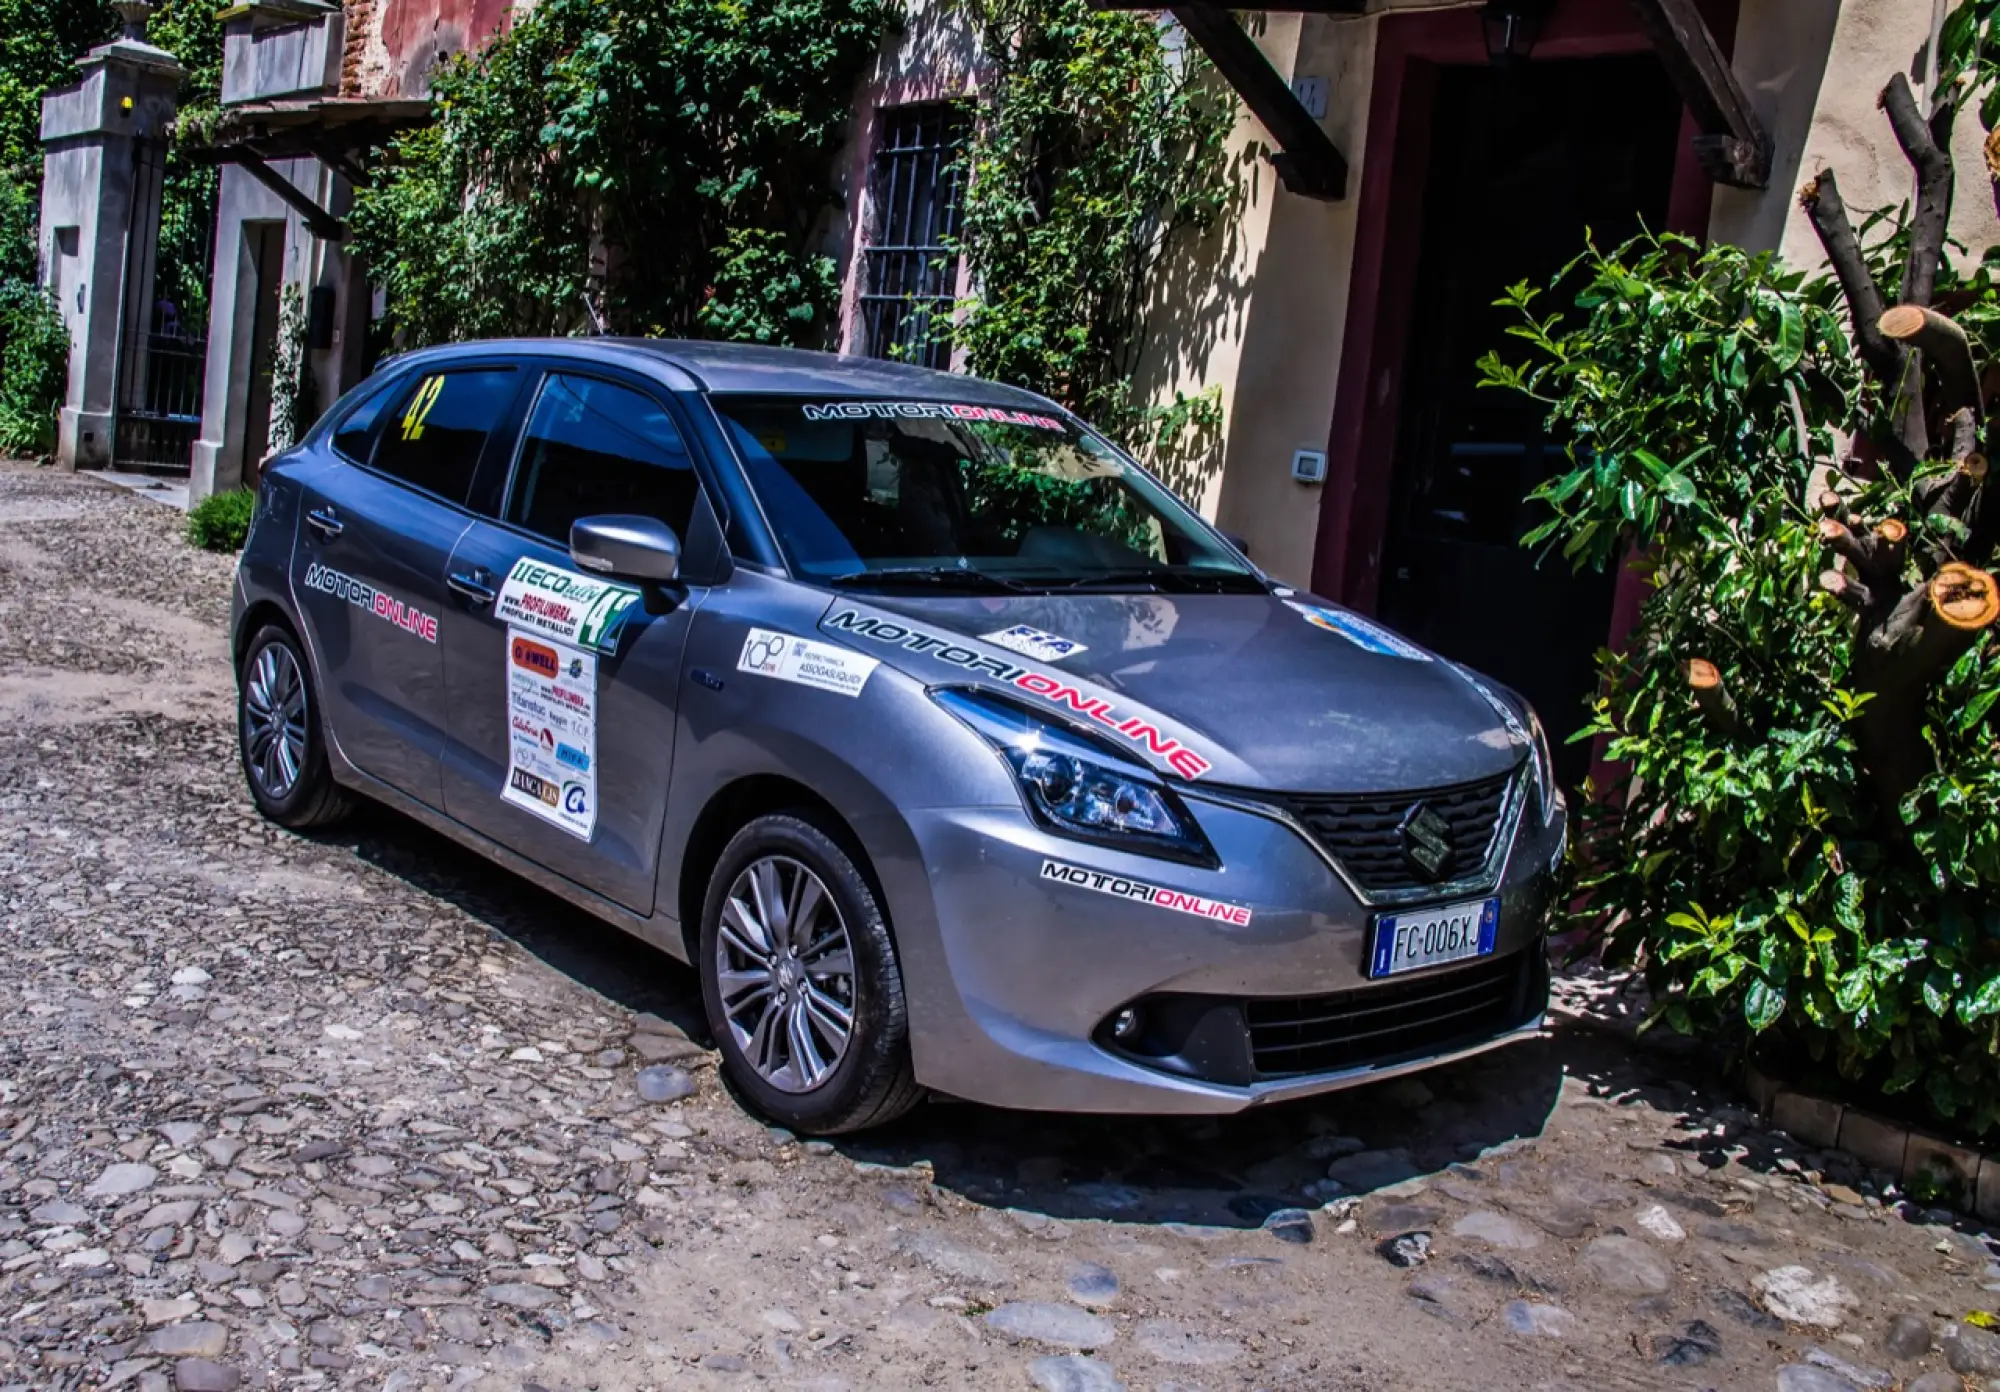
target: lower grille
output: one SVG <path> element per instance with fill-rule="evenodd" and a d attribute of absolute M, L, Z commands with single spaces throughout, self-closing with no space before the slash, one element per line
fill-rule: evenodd
<path fill-rule="evenodd" d="M 1374 895 L 1424 890 L 1438 883 L 1476 875 L 1485 865 L 1507 803 L 1514 774 L 1436 789 L 1369 795 L 1290 795 L 1284 804 L 1362 890 Z M 1420 806 L 1431 809 L 1448 829 L 1449 852 L 1435 874 L 1427 875 L 1410 860 L 1402 827 Z"/>
<path fill-rule="evenodd" d="M 1386 983 L 1328 995 L 1292 998 L 1252 998 L 1245 1002 L 1254 1071 L 1262 1079 L 1389 1063 L 1403 1056 L 1441 1052 L 1457 1044 L 1490 1037 L 1523 1022 L 1538 1003 L 1526 978 L 1536 968 L 1538 953 L 1532 949 L 1512 957 L 1398 983 Z"/>

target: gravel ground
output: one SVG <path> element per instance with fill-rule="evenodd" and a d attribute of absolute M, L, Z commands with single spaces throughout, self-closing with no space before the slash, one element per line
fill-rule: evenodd
<path fill-rule="evenodd" d="M 239 785 L 224 638 L 230 565 L 180 543 L 178 514 L 93 480 L 0 465 L 0 921 L 10 962 L 0 989 L 0 1388 L 678 1389 L 682 1387 L 1180 1389 L 2000 1388 L 2000 1338 L 1958 1320 L 2000 1302 L 2000 1272 L 1984 1233 L 1912 1206 L 1871 1175 L 1762 1131 L 1693 1060 L 1564 1023 L 1546 1039 L 1425 1076 L 1242 1118 L 1189 1122 L 1025 1116 L 942 1102 L 865 1139 L 806 1143 L 751 1120 L 716 1081 L 688 971 L 389 812 L 369 812 L 337 835 L 305 839 L 262 824 Z"/>

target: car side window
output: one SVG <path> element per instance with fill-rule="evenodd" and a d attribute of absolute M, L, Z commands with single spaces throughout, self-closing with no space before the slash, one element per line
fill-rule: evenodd
<path fill-rule="evenodd" d="M 421 373 L 398 398 L 376 444 L 371 467 L 456 504 L 467 503 L 478 463 L 488 435 L 500 424 L 519 382 L 510 368 L 480 368 Z"/>
<path fill-rule="evenodd" d="M 700 486 L 685 444 L 665 408 L 644 393 L 606 381 L 565 372 L 548 375 L 527 423 L 504 514 L 506 520 L 566 548 L 572 523 L 582 517 L 604 514 L 639 514 L 664 522 L 685 542 Z"/>
<path fill-rule="evenodd" d="M 357 462 L 366 462 L 374 429 L 392 396 L 388 391 L 376 390 L 365 395 L 334 428 L 331 442 L 334 450 L 347 459 Z"/>

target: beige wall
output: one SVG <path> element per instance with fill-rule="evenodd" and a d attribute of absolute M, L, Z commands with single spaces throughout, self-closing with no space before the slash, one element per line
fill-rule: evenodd
<path fill-rule="evenodd" d="M 1819 243 L 1797 202 L 1798 187 L 1820 169 L 1833 169 L 1849 209 L 1860 211 L 1897 203 L 1911 196 L 1914 178 L 1876 105 L 1877 94 L 1897 70 L 1909 74 L 1921 97 L 1925 90 L 1924 55 L 1938 8 L 1927 0 L 1742 0 L 1734 68 L 1778 147 L 1771 185 L 1764 191 L 1716 190 L 1710 236 L 1757 249 L 1777 248 L 1794 264 L 1813 267 L 1824 262 Z M 2000 239 L 2000 225 L 1986 190 L 1979 124 L 1969 113 L 1958 121 L 1953 148 L 1960 174 L 1952 226 L 1955 237 L 1976 252 Z"/>
<path fill-rule="evenodd" d="M 1252 35 L 1281 76 L 1324 76 L 1330 88 L 1325 128 L 1349 162 L 1349 198 L 1331 204 L 1283 191 L 1264 153 L 1270 137 L 1241 107 L 1230 150 L 1243 197 L 1238 216 L 1208 244 L 1219 268 L 1206 284 L 1191 274 L 1174 281 L 1175 291 L 1194 304 L 1180 313 L 1203 324 L 1200 353 L 1187 353 L 1184 340 L 1165 345 L 1175 361 L 1152 376 L 1161 397 L 1219 387 L 1224 420 L 1222 446 L 1196 470 L 1166 470 L 1172 483 L 1221 526 L 1246 538 L 1255 561 L 1280 578 L 1302 586 L 1309 582 L 1322 486 L 1295 483 L 1289 471 L 1295 450 L 1327 448 L 1345 319 L 1374 47 L 1375 22 L 1273 14 L 1249 17 Z"/>

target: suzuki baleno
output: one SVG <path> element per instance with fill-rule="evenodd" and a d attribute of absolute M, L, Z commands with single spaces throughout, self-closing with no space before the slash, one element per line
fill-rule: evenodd
<path fill-rule="evenodd" d="M 827 1133 L 886 1121 L 930 1090 L 1003 1106 L 1093 1111 L 1226 1112 L 1391 1075 L 1533 1034 L 1547 1002 L 1543 926 L 1566 819 L 1537 719 L 1518 697 L 1346 610 L 1276 584 L 1117 448 L 1058 406 L 1023 391 L 893 364 L 739 346 L 598 340 L 468 343 L 393 359 L 266 468 L 233 603 L 242 763 L 261 811 L 289 827 L 326 824 L 360 796 L 392 806 L 695 966 L 725 1072 L 753 1106 L 788 1126 Z"/>

